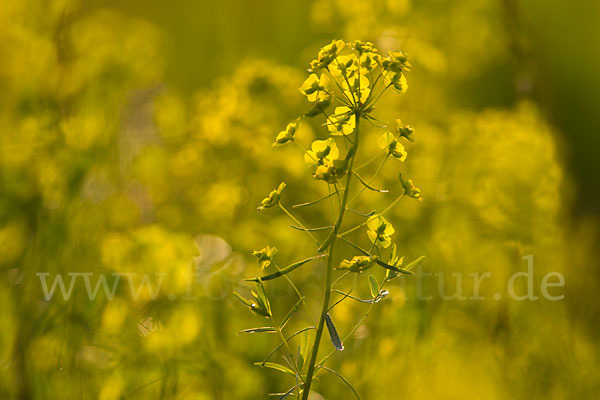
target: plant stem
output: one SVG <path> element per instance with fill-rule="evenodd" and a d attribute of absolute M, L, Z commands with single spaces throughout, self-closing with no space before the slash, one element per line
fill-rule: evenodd
<path fill-rule="evenodd" d="M 325 317 L 329 309 L 333 272 L 334 267 L 333 263 L 334 259 L 334 252 L 337 240 L 337 236 L 342 224 L 348 199 L 353 172 L 354 162 L 358 153 L 359 136 L 360 111 L 355 112 L 356 123 L 355 128 L 354 153 L 349 160 L 345 188 L 343 195 L 339 213 L 333 232 L 333 237 L 329 246 L 326 279 L 323 303 L 318 326 L 313 345 L 312 352 L 304 385 L 302 400 L 307 400 L 310 392 L 310 388 L 315 370 L 315 365 L 318 354 L 319 347 L 324 327 Z"/>
<path fill-rule="evenodd" d="M 279 207 L 297 224 L 301 227 L 303 231 L 305 231 L 315 243 L 316 243 L 318 247 L 320 244 L 319 242 L 309 230 L 292 214 L 280 203 L 279 202 Z"/>

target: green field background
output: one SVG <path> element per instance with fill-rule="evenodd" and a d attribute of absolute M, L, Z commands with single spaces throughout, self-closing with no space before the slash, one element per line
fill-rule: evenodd
<path fill-rule="evenodd" d="M 261 273 L 251 252 L 269 245 L 277 247 L 282 266 L 314 254 L 314 247 L 279 209 L 256 211 L 261 200 L 283 180 L 288 184 L 281 201 L 287 206 L 327 195 L 327 187 L 314 180 L 297 147 L 272 148 L 273 137 L 309 106 L 298 90 L 318 49 L 333 39 L 373 41 L 381 50 L 405 50 L 412 64 L 405 95 L 384 97 L 376 113 L 386 120 L 398 118 L 414 127 L 417 142 L 411 145 L 406 163 L 384 171 L 373 185 L 398 190 L 398 170 L 410 177 L 423 192 L 423 202 L 405 199 L 386 217 L 395 225 L 398 250 L 408 260 L 425 255 L 419 272 L 444 273 L 445 293 L 456 293 L 455 272 L 465 276 L 464 296 L 473 296 L 469 273 L 488 271 L 492 276 L 479 290 L 485 300 L 418 300 L 414 276 L 389 286 L 390 295 L 376 306 L 345 347 L 327 363 L 350 380 L 365 399 L 594 399 L 600 392 L 597 299 L 600 266 L 597 259 L 600 168 L 597 162 L 600 143 L 600 53 L 598 49 L 600 3 L 529 0 L 430 0 L 198 1 L 0 0 L 0 399 L 120 399 L 261 399 L 294 386 L 294 378 L 254 366 L 279 343 L 274 335 L 237 335 L 238 330 L 266 324 L 232 297 L 232 292 L 250 293 L 243 280 Z M 139 285 L 142 274 L 167 274 L 155 300 L 145 288 L 136 299 L 122 283 L 111 300 L 102 294 L 90 301 L 81 279 L 69 299 L 45 299 L 39 273 L 47 273 L 49 282 L 58 274 L 93 273 L 92 283 L 103 273 L 114 283 L 114 273 L 137 273 L 132 282 Z M 526 255 L 534 255 L 536 295 L 544 274 L 559 271 L 565 278 L 562 301 L 494 299 L 493 294 L 505 292 L 510 275 L 527 269 Z M 292 273 L 316 314 L 323 286 L 324 264 L 316 261 Z M 322 374 L 314 387 L 316 399 L 350 399 L 353 395 L 337 376 Z M 347 332 L 367 308 L 363 303 L 344 302 L 331 313 L 340 332 Z M 275 312 L 282 317 L 297 299 L 285 281 L 267 286 Z M 332 217 L 326 205 L 299 210 L 299 218 L 314 227 Z M 297 134 L 305 144 L 324 136 L 319 121 L 305 121 Z M 390 198 L 371 192 L 355 206 L 363 212 L 384 208 Z M 376 153 L 379 128 L 366 127 L 366 151 Z M 356 295 L 369 296 L 367 279 L 356 276 Z M 440 279 L 423 280 L 427 294 L 437 294 Z M 289 325 L 290 332 L 310 323 L 301 317 Z M 324 339 L 323 354 L 334 348 Z M 193 271 L 197 275 L 191 282 L 183 277 Z"/>

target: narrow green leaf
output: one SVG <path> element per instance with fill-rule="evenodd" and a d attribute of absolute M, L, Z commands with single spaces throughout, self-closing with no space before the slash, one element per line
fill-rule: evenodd
<path fill-rule="evenodd" d="M 319 367 L 323 369 L 324 369 L 334 374 L 340 378 L 350 389 L 351 390 L 358 400 L 362 400 L 362 398 L 361 397 L 357 391 L 353 386 L 346 378 L 336 371 L 332 369 L 322 366 Z"/>
<path fill-rule="evenodd" d="M 233 292 L 234 295 L 245 305 L 249 307 L 252 307 L 253 303 L 249 300 L 245 298 L 238 293 L 237 292 Z"/>
<path fill-rule="evenodd" d="M 292 375 L 294 377 L 296 377 L 296 375 L 294 371 L 293 371 L 289 368 L 283 365 L 277 363 L 271 362 L 261 363 L 263 362 L 257 362 L 253 364 L 257 366 L 273 369 L 284 373 Z"/>
<path fill-rule="evenodd" d="M 376 263 L 384 268 L 391 270 L 395 272 L 403 274 L 411 275 L 414 273 L 410 271 L 405 269 L 397 268 L 382 261 L 378 259 L 375 260 Z"/>
<path fill-rule="evenodd" d="M 386 189 L 377 189 L 371 186 L 357 173 L 353 171 L 354 175 L 357 177 L 361 184 L 363 184 L 367 189 L 380 193 L 387 193 L 390 191 Z"/>
<path fill-rule="evenodd" d="M 358 298 L 351 295 L 340 290 L 336 289 L 332 289 L 332 291 L 336 292 L 344 296 L 343 298 L 331 307 L 330 306 L 330 310 L 342 300 L 346 298 L 349 298 L 362 303 L 371 304 L 376 303 L 380 301 L 388 295 L 390 293 L 386 290 L 380 290 L 378 294 L 375 298 L 367 300 Z"/>
<path fill-rule="evenodd" d="M 412 269 L 415 266 L 422 260 L 426 257 L 425 256 L 421 256 L 416 259 L 412 261 L 403 268 L 403 269 L 408 271 Z"/>
<path fill-rule="evenodd" d="M 346 208 L 347 210 L 352 212 L 360 216 L 365 217 L 370 217 L 376 214 L 376 211 L 372 211 L 368 213 L 362 213 L 355 210 L 351 208 Z"/>
<path fill-rule="evenodd" d="M 310 231 L 308 232 L 320 231 L 324 230 L 331 229 L 334 227 L 332 226 L 328 226 L 312 228 L 304 228 L 293 225 L 290 225 L 291 228 L 302 231 Z"/>
<path fill-rule="evenodd" d="M 312 260 L 327 256 L 324 254 L 319 254 L 319 255 L 308 258 L 290 265 L 271 274 L 261 277 L 246 279 L 244 280 L 249 281 L 257 282 L 260 281 L 268 281 L 287 274 Z"/>
<path fill-rule="evenodd" d="M 284 342 L 282 342 L 276 346 L 265 358 L 261 364 L 265 363 L 269 360 L 271 356 L 277 352 L 280 348 L 284 346 Z M 286 338 L 287 343 L 288 342 L 294 337 L 306 331 L 317 329 L 313 326 L 309 326 L 311 327 L 304 328 L 298 331 Z"/>
<path fill-rule="evenodd" d="M 281 395 L 282 396 L 278 398 L 278 400 L 282 400 L 286 398 L 291 395 L 292 395 L 293 391 L 301 385 L 299 384 L 298 384 L 294 386 L 285 393 Z M 278 395 L 280 394 L 276 394 L 274 395 Z"/>
<path fill-rule="evenodd" d="M 243 330 L 237 333 L 239 334 L 243 334 L 262 333 L 275 333 L 276 329 L 272 327 L 260 327 L 256 328 L 252 328 Z"/>
<path fill-rule="evenodd" d="M 337 351 L 343 351 L 344 347 L 342 342 L 333 323 L 329 314 L 325 314 L 325 320 L 330 336 L 332 342 Z"/>
<path fill-rule="evenodd" d="M 260 305 L 266 312 L 269 316 L 272 315 L 270 304 L 263 284 L 260 278 L 256 284 L 256 298 Z"/>
<path fill-rule="evenodd" d="M 292 205 L 292 208 L 298 208 L 307 206 L 315 204 L 332 196 L 336 194 L 338 192 L 336 191 L 333 192 L 325 196 L 313 201 Z"/>
<path fill-rule="evenodd" d="M 305 361 L 308 359 L 309 350 L 310 346 L 309 341 L 310 337 L 310 333 L 309 331 L 305 331 L 302 336 L 299 354 L 298 363 L 298 370 L 301 371 Z"/>
<path fill-rule="evenodd" d="M 333 229 L 330 233 L 326 239 L 317 250 L 319 252 L 323 252 L 329 245 L 335 236 L 335 229 Z"/>
<path fill-rule="evenodd" d="M 379 284 L 377 280 L 373 275 L 369 275 L 368 280 L 369 280 L 369 284 L 372 297 L 375 298 L 379 295 Z"/>
<path fill-rule="evenodd" d="M 291 318 L 297 311 L 305 297 L 301 297 L 289 311 L 286 315 L 281 323 L 281 329 L 283 330 L 287 323 Z"/>

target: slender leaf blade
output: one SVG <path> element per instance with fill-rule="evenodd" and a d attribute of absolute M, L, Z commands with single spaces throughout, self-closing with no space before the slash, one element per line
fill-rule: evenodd
<path fill-rule="evenodd" d="M 264 363 L 260 362 L 257 362 L 253 364 L 261 367 L 273 369 L 293 376 L 293 377 L 297 377 L 296 376 L 295 372 L 291 370 L 291 369 L 281 364 L 272 362 L 268 362 Z"/>
<path fill-rule="evenodd" d="M 379 295 L 379 284 L 377 280 L 373 275 L 369 275 L 368 280 L 369 280 L 369 284 L 372 297 L 375 298 Z"/>
<path fill-rule="evenodd" d="M 275 333 L 276 329 L 272 327 L 258 327 L 256 328 L 251 328 L 240 331 L 238 334 L 243 334 L 262 333 Z"/>

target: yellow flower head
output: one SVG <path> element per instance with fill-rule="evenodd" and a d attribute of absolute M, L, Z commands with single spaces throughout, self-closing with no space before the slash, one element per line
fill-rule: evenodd
<path fill-rule="evenodd" d="M 381 64 L 381 56 L 376 53 L 364 53 L 360 55 L 359 64 L 361 74 L 365 75 L 374 70 L 377 66 Z"/>
<path fill-rule="evenodd" d="M 337 180 L 345 175 L 347 168 L 347 160 L 335 160 L 325 159 L 323 164 L 319 165 L 315 171 L 314 178 L 319 180 L 323 180 L 329 183 L 335 183 Z"/>
<path fill-rule="evenodd" d="M 404 191 L 404 194 L 408 196 L 419 200 L 422 201 L 421 192 L 417 187 L 415 187 L 412 180 L 404 180 L 402 174 L 400 174 L 399 177 L 402 186 Z"/>
<path fill-rule="evenodd" d="M 319 69 L 327 67 L 335 58 L 339 53 L 345 46 L 345 42 L 341 40 L 333 40 L 331 43 L 322 47 L 318 53 L 317 60 L 313 60 L 310 64 L 311 71 L 315 71 Z"/>
<path fill-rule="evenodd" d="M 355 54 L 348 54 L 350 55 L 338 56 L 335 61 L 331 63 L 328 67 L 328 69 L 332 75 L 332 76 L 341 81 L 354 75 L 358 68 L 358 60 Z"/>
<path fill-rule="evenodd" d="M 392 85 L 397 92 L 401 93 L 405 93 L 408 87 L 406 79 L 403 73 L 399 72 L 395 72 L 383 71 L 384 81 L 386 85 Z"/>
<path fill-rule="evenodd" d="M 277 189 L 272 191 L 269 195 L 269 196 L 262 200 L 261 204 L 262 205 L 258 207 L 258 210 L 262 210 L 266 208 L 270 208 L 278 204 L 280 200 L 281 194 L 283 190 L 286 186 L 285 182 L 281 182 Z"/>
<path fill-rule="evenodd" d="M 260 269 L 263 270 L 269 266 L 270 266 L 273 260 L 272 259 L 278 252 L 277 248 L 268 246 L 260 250 L 253 252 L 253 255 L 257 257 Z"/>
<path fill-rule="evenodd" d="M 395 229 L 393 227 L 382 215 L 377 215 L 373 216 L 368 220 L 367 225 L 369 229 L 367 233 L 369 238 L 374 245 L 379 247 L 386 248 L 391 245 L 391 235 L 395 234 Z"/>
<path fill-rule="evenodd" d="M 286 129 L 278 134 L 272 146 L 280 146 L 284 144 L 294 140 L 294 137 L 298 127 L 298 122 L 292 122 L 287 124 Z"/>
<path fill-rule="evenodd" d="M 342 83 L 342 87 L 348 98 L 357 100 L 361 103 L 365 103 L 369 96 L 370 92 L 369 84 L 370 84 L 369 80 L 366 76 L 358 74 L 360 75 L 354 75 L 346 80 Z"/>
<path fill-rule="evenodd" d="M 317 140 L 312 143 L 311 149 L 305 152 L 304 158 L 306 163 L 309 167 L 313 167 L 318 165 L 322 165 L 326 164 L 326 161 L 330 161 L 337 160 L 339 156 L 339 150 L 333 138 L 331 138 L 324 140 Z"/>
<path fill-rule="evenodd" d="M 353 113 L 349 107 L 344 106 L 335 108 L 335 113 L 329 117 L 327 125 L 331 135 L 335 136 L 344 135 L 350 135 L 354 131 L 356 124 L 356 117 Z"/>
<path fill-rule="evenodd" d="M 391 132 L 387 131 L 380 137 L 379 142 L 379 146 L 383 149 L 387 150 L 388 154 L 396 159 L 403 162 L 407 158 L 407 153 L 404 147 L 396 138 Z"/>
<path fill-rule="evenodd" d="M 330 84 L 330 79 L 327 75 L 323 73 L 319 79 L 316 74 L 312 74 L 307 78 L 303 84 L 299 89 L 302 94 L 306 95 L 310 102 L 320 101 L 328 97 L 329 86 Z"/>
<path fill-rule="evenodd" d="M 357 39 L 354 43 L 354 48 L 359 54 L 370 53 L 376 53 L 378 50 L 375 48 L 373 43 L 368 41 L 364 42 Z"/>
<path fill-rule="evenodd" d="M 402 123 L 400 119 L 396 120 L 398 126 L 397 130 L 399 134 L 400 137 L 404 137 L 406 139 L 411 142 L 414 142 L 415 140 L 413 136 L 414 131 L 413 128 L 408 125 Z"/>
<path fill-rule="evenodd" d="M 401 73 L 406 70 L 406 71 L 410 71 L 410 63 L 409 63 L 406 55 L 402 52 L 396 52 L 390 51 L 388 56 L 382 61 L 382 65 L 385 70 L 390 72 Z"/>
<path fill-rule="evenodd" d="M 355 256 L 350 260 L 344 259 L 340 264 L 338 268 L 339 269 L 349 270 L 355 272 L 361 272 L 370 268 L 374 264 L 376 260 L 376 256 Z"/>

